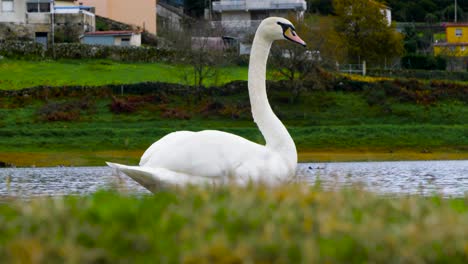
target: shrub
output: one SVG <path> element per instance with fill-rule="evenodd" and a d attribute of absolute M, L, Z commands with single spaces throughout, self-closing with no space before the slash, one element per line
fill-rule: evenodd
<path fill-rule="evenodd" d="M 425 55 L 412 54 L 402 57 L 401 62 L 403 68 L 408 69 L 413 69 L 434 70 L 445 70 L 446 68 L 447 63 L 445 58 L 441 57 L 427 56 Z"/>
<path fill-rule="evenodd" d="M 167 108 L 162 114 L 161 116 L 164 118 L 171 119 L 178 119 L 187 120 L 191 119 L 192 116 L 184 109 L 180 108 Z"/>
<path fill-rule="evenodd" d="M 40 121 L 75 121 L 80 119 L 82 111 L 86 110 L 89 114 L 95 110 L 95 102 L 88 97 L 78 100 L 62 102 L 48 102 L 37 111 L 37 115 Z"/>
<path fill-rule="evenodd" d="M 113 96 L 111 104 L 109 106 L 111 112 L 115 114 L 131 113 L 135 112 L 137 108 L 136 104 L 122 98 L 122 99 L 117 98 Z"/>
<path fill-rule="evenodd" d="M 118 98 L 116 96 L 112 96 L 112 101 L 109 107 L 110 111 L 116 114 L 128 113 L 132 113 L 136 111 L 147 104 L 151 103 L 155 103 L 159 104 L 167 102 L 167 97 L 163 95 L 158 96 L 152 95 L 144 95 L 142 96 L 129 96 Z"/>

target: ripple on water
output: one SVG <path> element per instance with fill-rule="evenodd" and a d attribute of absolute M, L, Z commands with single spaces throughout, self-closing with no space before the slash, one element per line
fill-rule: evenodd
<path fill-rule="evenodd" d="M 319 163 L 299 164 L 297 173 L 307 182 L 314 185 L 318 178 L 324 188 L 335 189 L 358 184 L 368 190 L 380 193 L 420 194 L 427 195 L 436 193 L 445 196 L 462 196 L 468 192 L 468 160 L 462 161 L 426 161 L 404 162 L 360 162 L 338 163 Z M 114 189 L 127 192 L 144 194 L 149 192 L 126 176 L 118 176 L 110 167 L 56 167 L 52 168 L 14 168 L 0 169 L 0 196 L 15 196 L 20 197 L 43 196 L 76 195 L 84 195 L 93 193 L 101 189 Z"/>
<path fill-rule="evenodd" d="M 319 178 L 322 185 L 327 188 L 337 188 L 354 184 L 360 184 L 366 189 L 381 193 L 421 194 L 425 195 L 438 194 L 445 196 L 462 196 L 468 193 L 468 160 L 460 161 L 412 161 L 390 162 L 360 162 L 338 163 L 327 163 L 301 164 L 298 171 L 307 171 L 303 175 L 306 180 L 312 184 Z"/>
<path fill-rule="evenodd" d="M 117 189 L 120 191 L 126 191 L 138 193 L 147 193 L 147 191 L 129 178 L 116 175 L 110 167 L 55 167 L 53 168 L 22 168 L 0 169 L 0 179 L 4 179 L 9 176 L 9 185 L 4 181 L 0 182 L 0 196 L 20 196 L 24 197 L 37 196 L 79 195 L 84 195 L 96 192 L 101 189 Z"/>

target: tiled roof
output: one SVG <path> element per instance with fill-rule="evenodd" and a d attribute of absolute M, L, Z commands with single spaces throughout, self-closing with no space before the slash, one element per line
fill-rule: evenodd
<path fill-rule="evenodd" d="M 468 23 L 453 23 L 450 22 L 446 23 L 442 23 L 442 26 L 449 27 L 464 27 L 468 26 Z"/>
<path fill-rule="evenodd" d="M 439 43 L 434 43 L 434 46 L 468 46 L 468 43 L 464 42 L 452 43 L 446 42 L 443 42 Z"/>

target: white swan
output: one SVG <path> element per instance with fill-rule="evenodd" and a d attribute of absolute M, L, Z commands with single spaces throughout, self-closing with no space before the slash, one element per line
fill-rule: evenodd
<path fill-rule="evenodd" d="M 251 51 L 248 78 L 248 86 L 253 118 L 265 138 L 266 146 L 260 145 L 233 134 L 209 130 L 198 132 L 181 131 L 168 134 L 148 148 L 142 157 L 139 166 L 129 166 L 112 163 L 107 164 L 129 176 L 149 190 L 154 192 L 166 185 L 176 185 L 210 183 L 223 183 L 231 181 L 241 184 L 260 181 L 269 184 L 275 184 L 294 179 L 297 162 L 297 154 L 294 142 L 287 130 L 271 109 L 267 97 L 265 80 L 266 72 L 266 64 L 273 40 L 287 39 L 305 46 L 305 42 L 297 35 L 291 22 L 283 18 L 271 17 L 262 21 L 256 32 Z"/>

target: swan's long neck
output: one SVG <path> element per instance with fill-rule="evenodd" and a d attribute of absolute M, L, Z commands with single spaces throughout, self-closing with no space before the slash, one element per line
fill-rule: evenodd
<path fill-rule="evenodd" d="M 295 166 L 297 162 L 297 154 L 294 142 L 286 128 L 274 113 L 269 103 L 266 91 L 266 66 L 272 42 L 265 39 L 258 31 L 254 39 L 251 51 L 249 66 L 248 85 L 250 99 L 253 117 L 265 139 L 267 147 L 278 152 L 293 165 Z"/>

